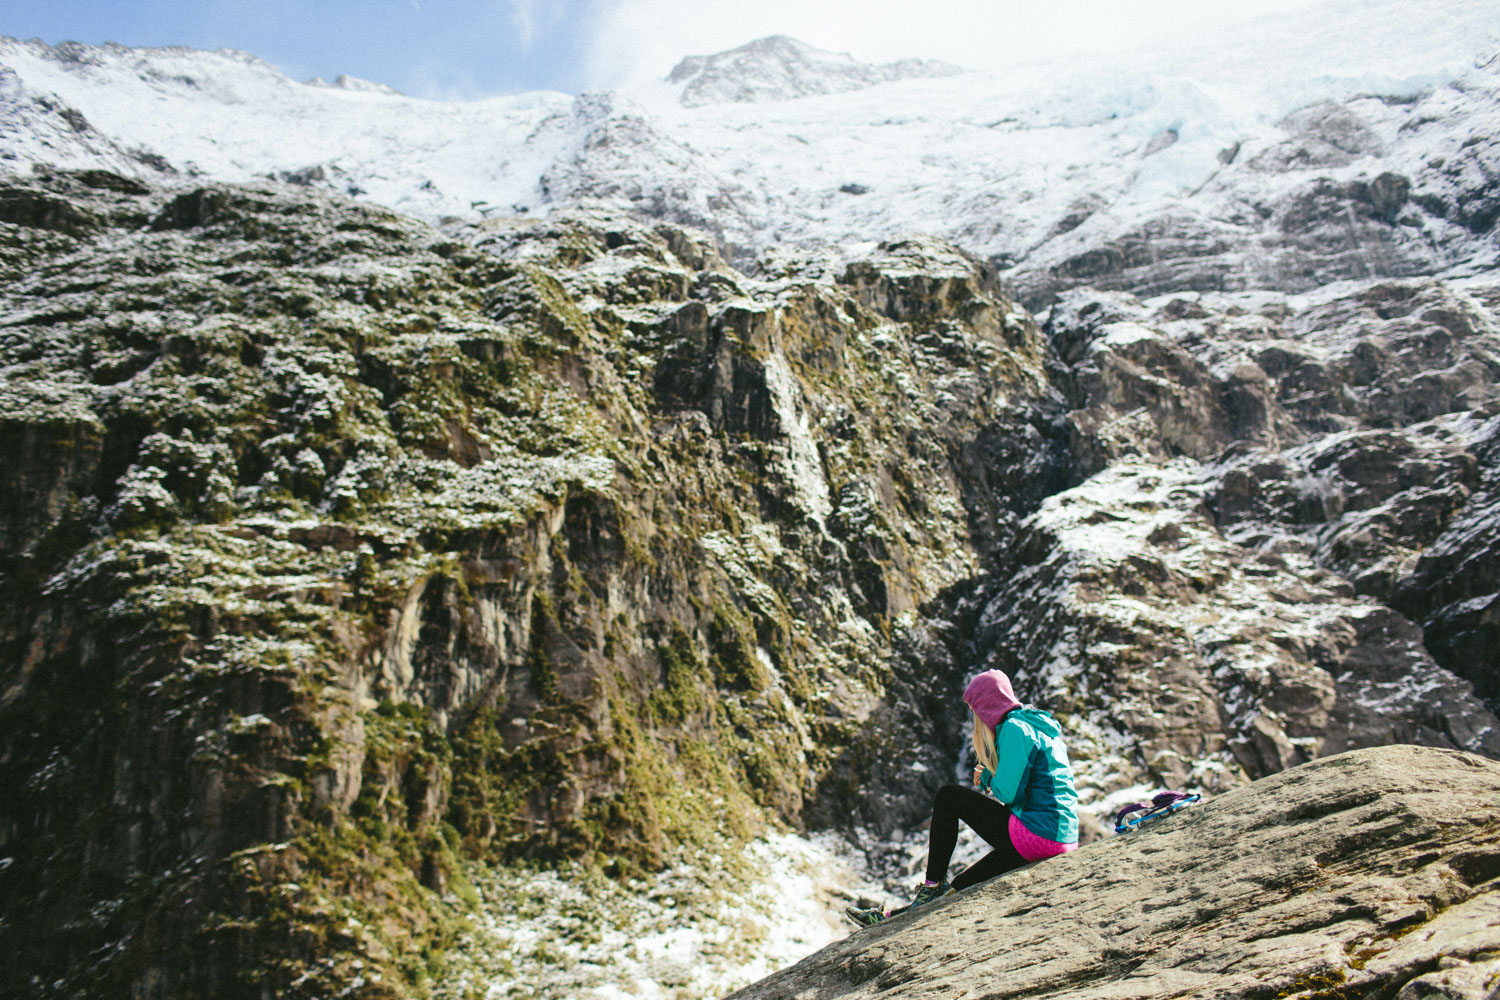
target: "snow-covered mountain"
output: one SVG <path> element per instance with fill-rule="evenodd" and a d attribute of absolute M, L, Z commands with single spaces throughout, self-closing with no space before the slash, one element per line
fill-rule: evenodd
<path fill-rule="evenodd" d="M 917 78 L 951 76 L 964 72 L 959 66 L 928 60 L 910 59 L 882 65 L 860 63 L 847 54 L 828 53 L 786 36 L 769 36 L 720 54 L 686 57 L 668 75 L 667 84 L 682 84 L 679 101 L 685 107 L 727 103 L 762 103 L 866 89 L 877 84 Z"/>
<path fill-rule="evenodd" d="M 713 56 L 688 57 L 660 84 L 601 94 L 530 93 L 465 103 L 423 101 L 362 81 L 298 83 L 245 53 L 0 41 L 0 162 L 21 173 L 37 162 L 184 180 L 269 178 L 336 189 L 430 220 L 544 214 L 561 205 L 602 201 L 709 230 L 741 266 L 774 247 L 826 245 L 930 233 L 988 258 L 1032 306 L 1075 284 L 1153 292 L 1271 287 L 1294 292 L 1339 279 L 1420 274 L 1487 266 L 1497 259 L 1493 226 L 1500 209 L 1500 61 L 1493 56 L 1500 18 L 1475 2 L 1439 3 L 1416 24 L 1402 4 L 1331 2 L 1247 23 L 1239 46 L 1129 54 L 1112 61 L 1017 62 L 1007 72 L 967 72 L 920 60 L 873 66 L 776 36 Z"/>

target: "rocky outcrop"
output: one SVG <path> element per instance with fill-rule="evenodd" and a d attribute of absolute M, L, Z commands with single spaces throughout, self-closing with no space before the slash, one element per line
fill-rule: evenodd
<path fill-rule="evenodd" d="M 1500 790 L 1500 764 L 1464 753 L 1404 746 L 1355 751 L 1308 764 L 1218 797 L 1130 835 L 1092 844 L 1066 856 L 1023 869 L 851 936 L 733 996 L 738 1000 L 983 996 L 1026 997 L 1381 997 L 1485 1000 L 1500 982 L 1500 826 L 1493 807 Z"/>
<path fill-rule="evenodd" d="M 1492 182 L 1500 146 L 1485 137 L 1491 129 L 1446 131 L 1458 121 L 1488 120 L 1494 114 L 1495 78 L 1488 72 L 1470 86 L 1429 90 L 1407 97 L 1398 94 L 1319 101 L 1293 112 L 1273 127 L 1241 138 L 1220 154 L 1220 165 L 1195 188 L 1146 215 L 1099 198 L 1024 252 L 1007 255 L 1005 276 L 1026 304 L 1039 309 L 1072 287 L 1126 290 L 1143 297 L 1172 293 L 1272 289 L 1282 292 L 1306 292 L 1334 282 L 1436 274 L 1474 260 L 1485 266 L 1494 259 L 1494 222 L 1500 211 Z"/>
<path fill-rule="evenodd" d="M 1128 290 L 1146 297 L 1176 291 L 1225 291 L 1268 287 L 1288 291 L 1307 291 L 1336 281 L 1432 274 L 1442 270 L 1456 258 L 1438 248 L 1471 243 L 1473 232 L 1407 203 L 1411 179 L 1388 172 L 1338 183 L 1314 173 L 1322 162 L 1294 157 L 1276 166 L 1302 183 L 1258 206 L 1256 211 L 1225 218 L 1217 212 L 1198 213 L 1190 200 L 1150 218 L 1111 227 L 1105 215 L 1071 240 L 1080 249 L 1044 270 L 1026 263 L 1006 275 L 1028 306 L 1043 307 L 1058 293 L 1073 287 Z M 1034 255 L 1037 263 L 1057 253 L 1059 247 L 1045 244 Z M 1248 187 L 1263 180 L 1238 178 L 1238 186 Z"/>
<path fill-rule="evenodd" d="M 1098 812 L 1110 809 L 1122 773 L 1143 771 L 1150 783 L 1221 790 L 1342 749 L 1396 742 L 1420 742 L 1500 755 L 1500 726 L 1466 681 L 1435 663 L 1423 646 L 1421 631 L 1393 610 L 1355 593 L 1348 583 L 1293 546 L 1255 548 L 1229 540 L 1216 528 L 1205 502 L 1214 482 L 1198 464 L 1181 460 L 1163 465 L 1125 461 L 1050 499 L 1026 522 L 998 586 L 979 614 L 978 646 L 987 663 L 1010 671 L 1026 696 L 1063 714 L 1083 801 Z"/>
<path fill-rule="evenodd" d="M 1052 310 L 1048 328 L 1060 364 L 1073 455 L 1089 479 L 1049 498 L 1027 521 L 977 613 L 980 661 L 1013 671 L 1026 694 L 1070 714 L 1084 787 L 1107 807 L 1113 776 L 1134 759 L 1159 783 L 1222 788 L 1334 751 L 1395 740 L 1497 753 L 1500 730 L 1491 703 L 1497 661 L 1483 642 L 1496 592 L 1488 565 L 1496 536 L 1491 510 L 1499 351 L 1489 283 L 1446 284 L 1422 280 L 1351 287 L 1301 299 L 1272 294 L 1167 296 L 1147 301 L 1110 293 L 1074 293 Z"/>
<path fill-rule="evenodd" d="M 1041 331 L 1000 293 L 992 272 L 936 240 L 882 247 L 838 277 L 749 281 L 726 267 L 700 235 L 604 213 L 443 233 L 383 211 L 268 186 L 160 192 L 98 174 L 46 173 L 6 185 L 0 204 L 49 206 L 2 221 L 5 506 L 0 664 L 0 778 L 10 803 L 0 828 L 6 942 L 27 961 L 8 965 L 6 989 L 163 995 L 330 995 L 358 980 L 417 987 L 459 919 L 464 860 L 585 858 L 617 875 L 660 864 L 664 850 L 702 836 L 815 814 L 906 824 L 957 737 L 940 706 L 962 670 L 948 618 L 952 589 L 973 576 L 1040 496 L 1014 487 L 1038 468 L 1038 455 L 1000 443 L 1050 425 L 1059 402 L 1046 379 Z"/>

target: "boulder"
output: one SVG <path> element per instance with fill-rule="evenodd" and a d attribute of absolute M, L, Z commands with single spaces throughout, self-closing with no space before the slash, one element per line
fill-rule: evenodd
<path fill-rule="evenodd" d="M 1064 857 L 1023 869 L 851 936 L 733 995 L 734 1000 L 831 1000 L 842 997 L 1130 998 L 1247 997 L 1429 997 L 1465 1000 L 1493 997 L 1500 977 L 1500 857 L 1500 764 L 1462 752 L 1394 745 L 1327 757 L 1245 786 L 1133 833 L 1095 843 Z"/>

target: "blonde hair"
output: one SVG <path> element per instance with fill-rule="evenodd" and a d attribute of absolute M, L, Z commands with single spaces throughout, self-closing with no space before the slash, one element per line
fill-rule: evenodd
<path fill-rule="evenodd" d="M 994 730 L 986 724 L 975 713 L 973 717 L 972 744 L 979 764 L 986 768 L 992 773 L 996 772 L 998 762 Z"/>

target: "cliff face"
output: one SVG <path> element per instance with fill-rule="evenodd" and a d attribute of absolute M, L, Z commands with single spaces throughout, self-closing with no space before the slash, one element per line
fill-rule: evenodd
<path fill-rule="evenodd" d="M 1025 695 L 1067 711 L 1074 724 L 1075 758 L 1085 782 L 1103 790 L 1134 759 L 1158 785 L 1222 788 L 1340 750 L 1393 742 L 1420 742 L 1500 754 L 1500 729 L 1492 715 L 1500 662 L 1488 641 L 1496 605 L 1494 491 L 1500 357 L 1490 281 L 1453 285 L 1426 279 L 1330 289 L 1316 296 L 1182 294 L 1148 300 L 1108 293 L 1073 293 L 1051 312 L 1047 329 L 1059 360 L 1072 450 L 1085 482 L 1051 497 L 1025 522 L 987 589 L 978 619 L 978 653 L 1021 678 Z"/>
<path fill-rule="evenodd" d="M 50 994 L 133 990 L 145 995 L 259 995 L 262 988 L 321 996 L 352 981 L 418 990 L 454 932 L 460 860 L 583 857 L 617 873 L 660 863 L 664 847 L 807 814 L 907 823 L 925 782 L 908 764 L 951 757 L 948 691 L 958 680 L 946 592 L 971 576 L 1063 474 L 1057 400 L 1043 373 L 1044 338 L 975 262 L 936 242 L 893 245 L 822 276 L 745 281 L 692 234 L 600 214 L 467 232 L 457 240 L 383 211 L 267 189 L 213 187 L 170 196 L 97 171 L 6 182 L 5 209 L 3 738 L 5 935 L 27 959 L 9 966 L 10 984 Z"/>
<path fill-rule="evenodd" d="M 1492 808 L 1500 789 L 1500 764 L 1468 754 L 1412 747 L 1385 747 L 1326 758 L 1231 792 L 1131 834 L 1018 871 L 858 933 L 733 996 L 738 1000 L 986 996 L 1023 998 L 1180 997 L 1441 997 L 1450 1000 L 1484 1000 L 1500 980 L 1500 824 Z"/>
<path fill-rule="evenodd" d="M 934 239 L 766 257 L 753 280 L 728 268 L 700 235 L 601 211 L 440 231 L 382 210 L 289 188 L 216 186 L 164 192 L 104 171 L 45 172 L 0 183 L 0 436 L 6 443 L 0 626 L 0 848 L 7 987 L 47 996 L 132 991 L 141 996 L 404 995 L 428 990 L 478 899 L 464 866 L 581 860 L 615 876 L 659 866 L 673 847 L 778 821 L 795 827 L 862 826 L 876 837 L 917 824 L 959 750 L 963 678 L 998 665 L 1069 727 L 1086 808 L 1100 812 L 1138 783 L 1192 783 L 1221 792 L 1321 754 L 1398 740 L 1494 754 L 1493 532 L 1497 347 L 1492 283 L 1378 282 L 1312 297 L 1074 294 L 1040 326 L 1001 292 L 991 269 Z"/>

